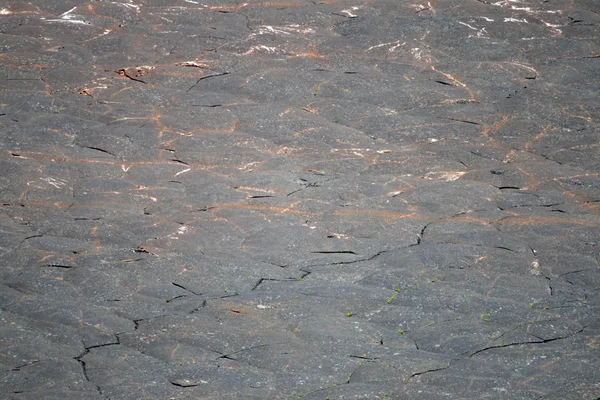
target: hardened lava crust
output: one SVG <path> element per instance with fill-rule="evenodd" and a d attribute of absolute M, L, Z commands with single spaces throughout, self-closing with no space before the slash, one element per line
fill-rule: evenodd
<path fill-rule="evenodd" d="M 598 0 L 237 0 L 4 0 L 0 6 L 0 398 L 9 400 L 360 399 L 378 400 L 499 399 L 594 400 L 600 398 L 600 8 Z"/>

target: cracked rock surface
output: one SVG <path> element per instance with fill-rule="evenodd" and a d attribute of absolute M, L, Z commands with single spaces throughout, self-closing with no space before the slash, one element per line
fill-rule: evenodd
<path fill-rule="evenodd" d="M 600 393 L 600 8 L 596 0 L 513 1 L 297 0 L 280 1 L 236 0 L 7 0 L 0 5 L 0 398 L 13 400 L 270 399 L 599 399 Z"/>

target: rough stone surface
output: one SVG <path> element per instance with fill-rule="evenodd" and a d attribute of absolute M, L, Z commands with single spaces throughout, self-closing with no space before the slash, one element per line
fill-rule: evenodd
<path fill-rule="evenodd" d="M 600 399 L 600 6 L 596 0 L 505 1 L 305 0 L 113 0 L 6 0 L 0 3 L 0 398 L 12 400 L 271 399 Z"/>

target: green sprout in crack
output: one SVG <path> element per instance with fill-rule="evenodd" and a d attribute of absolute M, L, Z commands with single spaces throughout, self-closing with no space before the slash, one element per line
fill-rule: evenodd
<path fill-rule="evenodd" d="M 398 293 L 394 293 L 391 297 L 387 299 L 387 304 L 391 304 L 392 301 L 396 298 L 397 294 Z"/>
<path fill-rule="evenodd" d="M 351 380 L 353 374 L 350 374 L 347 379 L 346 384 L 349 384 Z M 362 365 L 362 363 L 359 363 L 358 367 L 359 369 Z"/>
<path fill-rule="evenodd" d="M 404 333 L 406 332 L 402 329 L 399 329 L 398 332 L 399 333 L 402 335 L 406 334 Z"/>
<path fill-rule="evenodd" d="M 348 317 L 352 317 L 354 314 L 351 312 L 349 312 L 345 315 Z"/>

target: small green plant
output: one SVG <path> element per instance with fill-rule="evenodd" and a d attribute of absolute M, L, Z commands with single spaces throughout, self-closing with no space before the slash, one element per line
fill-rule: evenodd
<path fill-rule="evenodd" d="M 351 312 L 349 312 L 345 315 L 348 317 L 352 317 L 354 314 Z"/>
<path fill-rule="evenodd" d="M 313 96 L 317 96 L 318 94 L 325 82 L 320 82 L 315 88 L 313 91 Z"/>
<path fill-rule="evenodd" d="M 398 293 L 394 293 L 391 297 L 387 299 L 387 304 L 391 304 L 392 301 L 396 298 L 397 294 Z"/>
<path fill-rule="evenodd" d="M 488 316 L 494 315 L 495 314 L 499 312 L 497 311 L 489 311 L 491 312 L 487 312 L 483 314 L 482 313 L 482 317 L 483 321 L 488 322 L 489 320 Z"/>
<path fill-rule="evenodd" d="M 406 332 L 402 329 L 399 329 L 398 332 L 399 333 L 402 335 L 406 334 L 404 333 Z"/>

